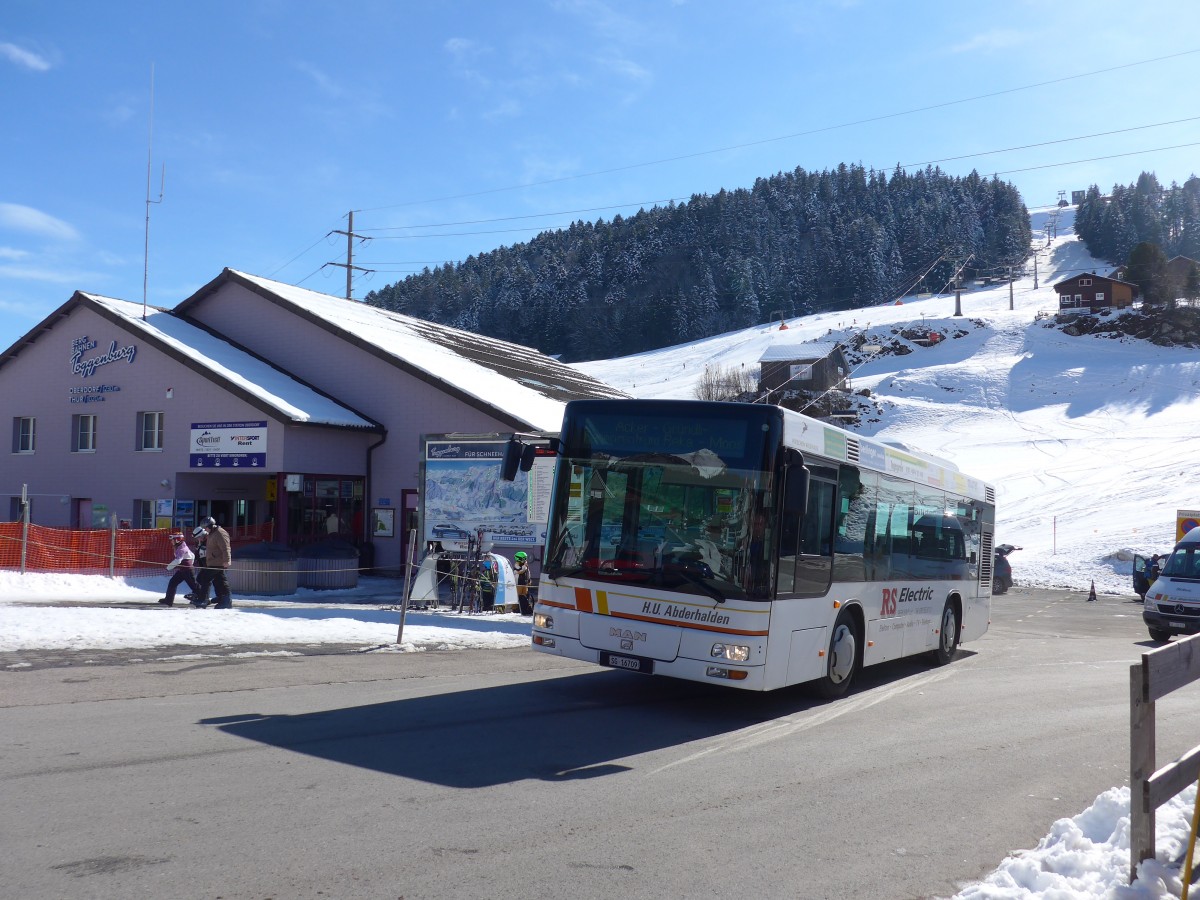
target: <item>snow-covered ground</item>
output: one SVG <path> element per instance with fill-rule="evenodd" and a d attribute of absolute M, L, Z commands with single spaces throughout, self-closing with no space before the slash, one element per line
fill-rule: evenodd
<path fill-rule="evenodd" d="M 961 318 L 954 317 L 953 295 L 789 320 L 787 332 L 765 325 L 628 358 L 580 364 L 578 368 L 638 397 L 688 398 L 708 365 L 753 367 L 771 342 L 850 338 L 865 332 L 867 345 L 889 345 L 901 329 L 938 330 L 949 339 L 902 356 L 875 354 L 853 372 L 854 389 L 869 388 L 879 409 L 860 430 L 943 456 L 997 487 L 997 540 L 1024 547 L 1012 557 L 1017 584 L 1117 593 L 1130 594 L 1131 554 L 1169 551 L 1177 509 L 1200 509 L 1200 490 L 1187 465 L 1194 435 L 1200 434 L 1200 352 L 1136 341 L 1066 336 L 1038 315 L 1058 309 L 1052 283 L 1086 270 L 1108 275 L 1108 268 L 1090 257 L 1072 232 L 1073 208 L 1057 213 L 1057 234 L 1048 239 L 1044 230 L 1055 210 L 1033 211 L 1039 287 L 1028 277 L 1014 283 L 1011 311 L 1008 285 L 963 292 Z M 527 646 L 529 619 L 514 615 L 467 616 L 444 612 L 409 611 L 402 645 L 398 644 L 397 582 L 365 577 L 353 591 L 311 592 L 270 600 L 236 597 L 234 611 L 165 609 L 154 603 L 165 588 L 167 577 L 130 580 L 0 572 L 0 651 L 325 643 L 352 644 L 389 651 Z M 1179 872 L 1156 862 L 1144 863 L 1134 885 L 1126 885 L 1129 858 L 1129 790 L 1120 786 L 1102 792 L 1089 810 L 1055 823 L 1038 847 L 1012 855 L 988 879 L 959 893 L 965 900 L 1177 897 L 1181 890 Z M 1186 845 L 1196 791 L 1192 787 L 1158 811 L 1158 847 L 1163 858 L 1176 858 Z M 50 601 L 82 603 L 65 608 Z"/>
<path fill-rule="evenodd" d="M 316 591 L 304 589 L 288 597 L 265 599 L 234 595 L 235 610 L 194 610 L 179 594 L 174 607 L 159 606 L 169 577 L 117 578 L 0 571 L 0 652 L 41 649 L 80 650 L 147 648 L 182 646 L 225 647 L 236 645 L 341 644 L 396 651 L 446 650 L 520 647 L 529 645 L 529 617 L 511 613 L 468 615 L 446 610 L 410 610 L 406 612 L 402 643 L 398 645 L 401 583 L 393 578 L 362 577 L 354 589 Z"/>

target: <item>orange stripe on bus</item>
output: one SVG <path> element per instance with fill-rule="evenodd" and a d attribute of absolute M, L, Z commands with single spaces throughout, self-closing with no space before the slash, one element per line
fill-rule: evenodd
<path fill-rule="evenodd" d="M 570 604 L 549 600 L 550 599 L 539 598 L 539 604 L 541 605 L 554 607 L 558 608 L 574 610 L 576 607 Z"/>
<path fill-rule="evenodd" d="M 586 588 L 576 587 L 574 590 L 576 603 L 576 607 L 580 612 L 593 612 L 591 591 Z"/>

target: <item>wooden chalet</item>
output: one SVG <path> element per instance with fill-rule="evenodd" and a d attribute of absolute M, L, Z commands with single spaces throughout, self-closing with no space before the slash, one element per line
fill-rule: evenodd
<path fill-rule="evenodd" d="M 1122 309 L 1130 307 L 1138 291 L 1138 286 L 1133 283 L 1091 273 L 1083 273 L 1053 284 L 1054 290 L 1058 293 L 1060 311 L 1080 310 L 1085 311 L 1096 311 L 1104 309 Z"/>
<path fill-rule="evenodd" d="M 840 344 L 833 342 L 781 343 L 769 346 L 759 359 L 760 367 L 759 390 L 765 392 L 801 391 L 818 393 L 833 389 L 848 390 L 850 368 Z"/>

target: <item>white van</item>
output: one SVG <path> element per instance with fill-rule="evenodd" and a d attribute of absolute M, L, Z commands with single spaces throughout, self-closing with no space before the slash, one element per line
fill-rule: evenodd
<path fill-rule="evenodd" d="M 1161 574 L 1149 587 L 1144 599 L 1143 618 L 1154 641 L 1166 641 L 1173 635 L 1200 633 L 1200 526 L 1186 533 L 1177 544 L 1163 565 Z"/>

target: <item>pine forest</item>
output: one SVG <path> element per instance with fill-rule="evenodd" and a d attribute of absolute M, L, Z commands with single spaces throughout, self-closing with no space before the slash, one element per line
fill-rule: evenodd
<path fill-rule="evenodd" d="M 1181 186 L 1174 184 L 1164 189 L 1154 174 L 1143 172 L 1135 183 L 1127 186 L 1115 184 L 1109 196 L 1102 196 L 1095 184 L 1088 189 L 1076 213 L 1075 228 L 1091 255 L 1117 265 L 1126 263 L 1134 247 L 1140 243 L 1155 244 L 1167 257 L 1182 256 L 1200 260 L 1200 178 L 1193 175 Z"/>
<path fill-rule="evenodd" d="M 1031 234 L 1027 209 L 1014 185 L 977 175 L 950 177 L 936 168 L 888 174 L 846 164 L 818 173 L 800 169 L 757 180 L 752 188 L 693 196 L 689 201 L 539 234 L 529 241 L 421 272 L 367 295 L 365 302 L 402 313 L 529 346 L 570 361 L 617 357 L 698 339 L 775 319 L 892 302 L 910 292 L 952 290 L 956 271 L 967 277 L 1020 264 L 1029 253 Z"/>

